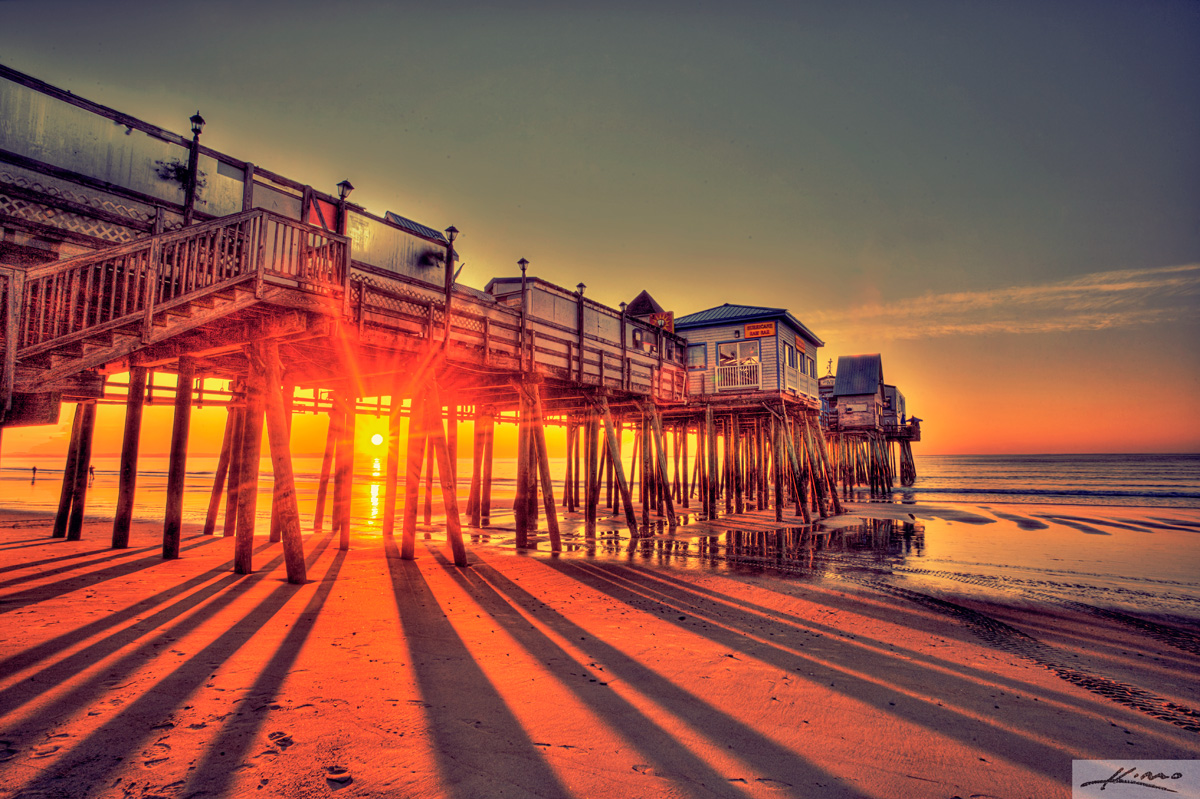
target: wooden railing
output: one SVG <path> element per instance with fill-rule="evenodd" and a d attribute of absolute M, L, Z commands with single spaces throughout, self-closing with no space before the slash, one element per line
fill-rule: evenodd
<path fill-rule="evenodd" d="M 259 209 L 204 223 L 29 270 L 25 275 L 16 350 L 19 357 L 34 355 L 107 330 L 140 324 L 143 336 L 148 335 L 155 314 L 243 281 L 253 281 L 256 294 L 260 296 L 265 276 L 292 278 L 304 284 L 344 290 L 348 276 L 348 239 Z"/>
<path fill-rule="evenodd" d="M 760 363 L 749 363 L 726 366 L 718 366 L 716 370 L 716 387 L 717 391 L 759 389 L 761 384 L 760 379 Z"/>

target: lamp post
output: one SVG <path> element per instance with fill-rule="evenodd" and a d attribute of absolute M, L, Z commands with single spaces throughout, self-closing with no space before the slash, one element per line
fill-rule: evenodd
<path fill-rule="evenodd" d="M 521 342 L 520 340 L 522 372 L 524 369 L 524 355 L 526 343 L 527 315 L 528 311 L 527 307 L 528 303 L 526 270 L 529 262 L 522 257 L 518 262 L 521 272 Z"/>
<path fill-rule="evenodd" d="M 337 191 L 339 200 L 337 226 L 337 232 L 341 235 L 345 235 L 346 227 L 346 206 L 347 198 L 354 188 L 349 180 L 343 180 L 337 184 Z"/>
<path fill-rule="evenodd" d="M 445 270 L 445 290 L 444 327 L 444 340 L 443 347 L 448 351 L 450 340 L 452 291 L 454 279 L 454 243 L 459 231 L 452 225 L 445 230 L 447 241 L 447 248 Z"/>
<path fill-rule="evenodd" d="M 185 226 L 192 224 L 194 213 L 194 207 L 197 190 L 198 176 L 199 138 L 205 124 L 205 121 L 198 111 L 189 119 L 193 136 L 189 149 L 188 177 L 185 192 L 183 222 Z"/>

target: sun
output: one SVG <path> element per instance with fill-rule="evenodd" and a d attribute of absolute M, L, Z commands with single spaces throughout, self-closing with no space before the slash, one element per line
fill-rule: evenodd
<path fill-rule="evenodd" d="M 382 445 L 384 438 L 381 434 L 377 433 L 371 437 L 371 443 L 376 446 Z"/>

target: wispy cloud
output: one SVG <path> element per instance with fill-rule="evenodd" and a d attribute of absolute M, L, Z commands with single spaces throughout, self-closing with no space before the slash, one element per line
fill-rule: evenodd
<path fill-rule="evenodd" d="M 1200 290 L 1200 263 L 1176 266 L 1102 272 L 1057 282 L 1001 288 L 987 291 L 934 293 L 843 309 L 806 312 L 803 317 L 825 338 L 851 334 L 878 339 L 915 339 L 954 335 L 977 335 L 1007 333 L 1036 333 L 1099 330 L 1155 324 L 1196 317 Z"/>

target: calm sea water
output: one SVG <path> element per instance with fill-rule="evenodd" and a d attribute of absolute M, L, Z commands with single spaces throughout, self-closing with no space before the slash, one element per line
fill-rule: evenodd
<path fill-rule="evenodd" d="M 958 502 L 1047 503 L 1081 505 L 1172 507 L 1200 507 L 1200 455 L 1097 455 L 970 455 L 917 457 L 918 479 L 913 487 L 897 489 L 893 497 L 903 501 Z"/>
<path fill-rule="evenodd" d="M 975 456 L 917 456 L 918 479 L 913 487 L 897 487 L 892 498 L 898 502 L 1042 503 L 1103 506 L 1200 508 L 1200 455 L 979 455 Z M 0 507 L 12 510 L 53 511 L 57 506 L 62 477 L 62 458 L 6 457 L 0 470 Z M 383 463 L 377 458 L 358 458 L 355 465 L 355 522 L 368 528 L 377 525 L 383 500 Z M 135 517 L 149 519 L 162 518 L 167 462 L 166 457 L 144 457 L 139 477 Z M 209 457 L 190 458 L 184 508 L 185 521 L 204 521 L 217 459 Z M 116 506 L 118 458 L 98 457 L 92 461 L 97 474 L 87 499 L 88 515 L 111 516 Z M 296 457 L 295 466 L 301 513 L 310 516 L 314 511 L 321 458 Z M 494 504 L 499 507 L 514 494 L 515 460 L 497 458 L 494 473 Z M 259 508 L 264 515 L 268 512 L 271 481 L 268 461 L 264 459 Z M 459 460 L 459 497 L 465 501 L 469 484 L 470 460 Z M 555 476 L 564 473 L 561 461 L 551 467 Z M 33 466 L 37 467 L 37 481 L 31 480 Z"/>

